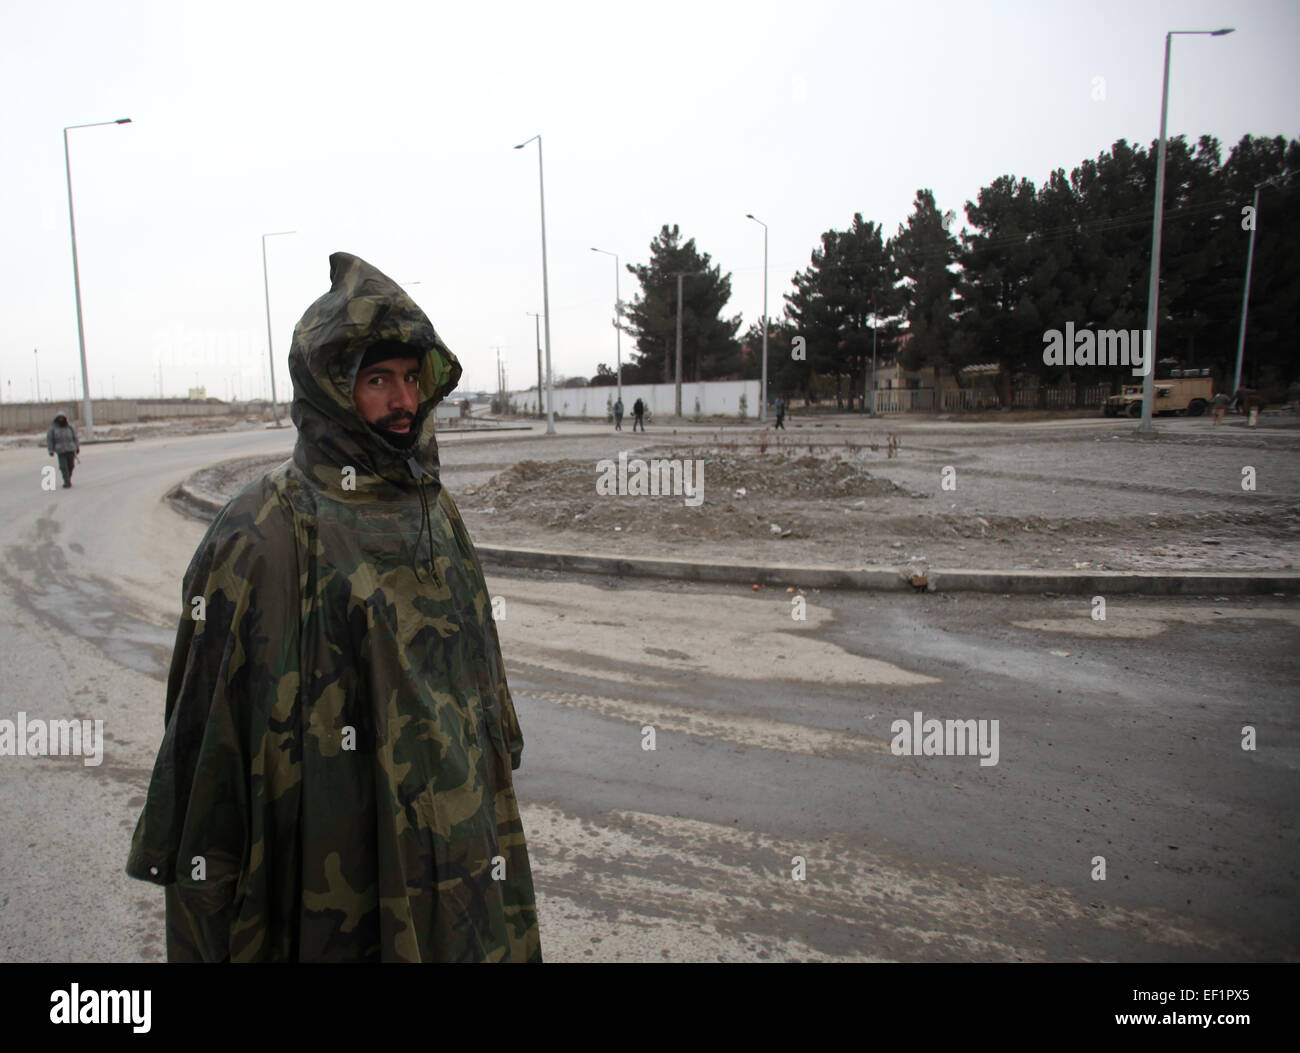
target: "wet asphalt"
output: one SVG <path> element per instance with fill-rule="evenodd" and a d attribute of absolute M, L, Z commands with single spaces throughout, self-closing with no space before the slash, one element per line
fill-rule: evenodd
<path fill-rule="evenodd" d="M 1100 624 L 1083 598 L 808 592 L 809 621 L 793 621 L 785 593 L 521 573 L 489 574 L 490 591 L 513 602 L 501 636 L 527 746 L 516 782 L 533 859 L 545 953 L 550 960 L 779 959 L 998 960 L 1273 960 L 1300 956 L 1300 855 L 1295 820 L 1300 794 L 1300 725 L 1294 710 L 1300 607 L 1293 598 L 1112 599 Z M 105 763 L 89 768 L 70 758 L 0 757 L 0 959 L 18 961 L 160 959 L 160 896 L 121 872 L 162 729 L 163 684 L 183 569 L 204 528 L 178 517 L 160 498 L 172 483 L 206 462 L 276 450 L 285 437 L 252 434 L 96 448 L 66 492 L 47 494 L 33 484 L 45 451 L 0 451 L 0 512 L 5 544 L 0 600 L 0 715 L 103 717 Z M 999 722 L 999 763 L 983 766 L 975 756 L 895 756 L 890 723 L 922 717 Z M 762 652 L 747 650 L 748 603 L 752 608 Z M 1244 726 L 1254 728 L 1256 749 L 1242 749 Z M 868 659 L 885 672 L 863 678 Z"/>

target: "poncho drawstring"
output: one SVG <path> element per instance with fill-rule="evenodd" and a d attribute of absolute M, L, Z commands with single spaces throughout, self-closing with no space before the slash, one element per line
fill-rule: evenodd
<path fill-rule="evenodd" d="M 432 520 L 427 497 L 424 480 L 426 473 L 413 456 L 407 459 L 408 468 L 417 481 L 422 511 L 422 517 L 419 534 L 413 553 L 412 566 L 418 580 L 422 580 L 418 564 L 418 549 L 427 532 L 429 547 L 428 567 L 436 584 L 441 588 L 442 584 L 434 563 L 434 545 L 432 531 Z"/>

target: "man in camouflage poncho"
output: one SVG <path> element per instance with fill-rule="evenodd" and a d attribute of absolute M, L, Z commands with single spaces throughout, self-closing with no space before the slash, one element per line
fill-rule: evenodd
<path fill-rule="evenodd" d="M 456 506 L 440 483 L 433 406 L 456 387 L 462 369 L 423 313 L 395 283 L 356 256 L 331 255 L 331 287 L 296 326 L 290 358 L 297 440 L 292 458 L 237 494 L 212 524 L 185 574 L 182 614 L 167 689 L 165 733 L 129 857 L 128 874 L 166 886 L 168 960 L 412 961 L 541 960 L 531 872 L 512 779 L 523 749 L 481 567 Z"/>

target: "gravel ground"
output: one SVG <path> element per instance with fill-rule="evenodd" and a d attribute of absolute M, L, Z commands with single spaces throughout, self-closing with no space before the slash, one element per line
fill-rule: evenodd
<path fill-rule="evenodd" d="M 870 566 L 920 561 L 947 567 L 1233 570 L 1287 569 L 1300 563 L 1300 435 L 1285 416 L 1252 431 L 1236 421 L 1215 428 L 1208 418 L 1160 420 L 1157 440 L 1138 440 L 1134 422 L 1085 420 L 1021 423 L 894 419 L 885 427 L 843 416 L 793 422 L 787 434 L 748 428 L 663 427 L 648 433 L 561 433 L 548 439 L 515 436 L 465 441 L 445 437 L 441 447 L 444 481 L 456 498 L 477 542 L 618 555 L 690 556 L 699 559 Z M 598 461 L 616 460 L 621 450 L 630 458 L 704 461 L 703 501 L 693 508 L 684 496 L 597 495 Z M 261 460 L 228 463 L 198 474 L 203 489 L 228 495 L 270 466 Z M 1255 490 L 1242 489 L 1252 468 Z"/>

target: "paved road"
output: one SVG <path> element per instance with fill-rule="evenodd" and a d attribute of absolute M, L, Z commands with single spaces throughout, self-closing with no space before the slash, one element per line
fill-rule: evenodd
<path fill-rule="evenodd" d="M 491 575 L 490 590 L 506 600 L 502 642 L 527 743 L 518 785 L 537 876 L 544 951 L 551 960 L 772 959 L 1262 959 L 1300 956 L 1296 813 L 1300 735 L 1289 688 L 1300 672 L 1299 607 L 1293 600 L 1111 601 L 1103 623 L 1082 600 L 812 593 L 800 622 L 786 593 L 520 575 Z M 43 450 L 0 451 L 0 513 L 6 548 L 0 571 L 0 717 L 102 717 L 108 742 L 103 764 L 88 768 L 73 758 L 0 757 L 0 960 L 158 960 L 163 956 L 160 895 L 121 872 L 161 731 L 163 684 L 183 569 L 203 531 L 160 501 L 167 489 L 197 467 L 223 458 L 287 451 L 292 434 L 252 432 L 89 448 L 71 491 L 40 491 Z M 970 756 L 894 756 L 890 723 L 919 711 L 927 718 L 999 721 L 998 764 Z M 1242 750 L 1242 726 L 1255 727 L 1259 748 Z M 1106 880 L 1093 880 L 1095 856 L 1106 857 Z"/>

